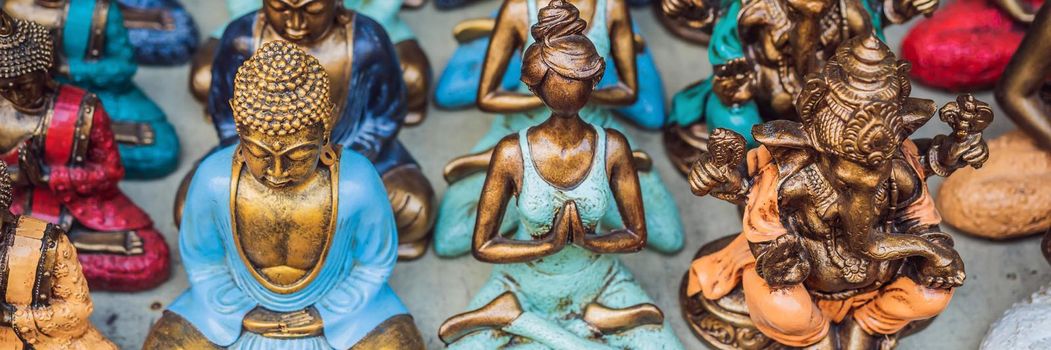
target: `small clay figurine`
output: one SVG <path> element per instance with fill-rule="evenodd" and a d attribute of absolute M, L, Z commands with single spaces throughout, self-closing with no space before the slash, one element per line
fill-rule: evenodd
<path fill-rule="evenodd" d="M 408 97 L 406 101 L 408 113 L 403 121 L 405 125 L 418 125 L 425 119 L 428 105 L 428 98 L 433 74 L 427 57 L 408 24 L 399 17 L 399 10 L 410 5 L 411 0 L 342 0 L 344 7 L 369 17 L 381 25 L 393 43 L 402 69 L 402 77 L 406 84 Z M 219 40 L 225 30 L 225 26 L 218 29 L 205 45 L 205 49 L 198 54 L 191 72 L 191 91 L 202 101 L 206 101 L 212 77 L 212 66 Z M 274 1 L 266 0 L 262 2 L 258 0 L 225 0 L 231 20 L 237 20 L 247 14 L 260 10 L 262 3 L 271 2 L 280 8 L 289 7 L 306 9 L 310 4 L 323 1 L 300 1 L 282 0 Z"/>
<path fill-rule="evenodd" d="M 908 62 L 897 60 L 888 47 L 870 34 L 845 41 L 819 74 L 807 80 L 795 104 L 802 122 L 781 120 L 757 125 L 751 133 L 760 146 L 745 153 L 745 139 L 731 130 L 715 129 L 704 157 L 691 170 L 691 187 L 697 195 L 709 194 L 744 206 L 743 231 L 702 246 L 683 282 L 682 299 L 685 317 L 697 335 L 718 349 L 779 349 L 783 347 L 811 347 L 818 349 L 893 349 L 899 338 L 919 329 L 947 307 L 955 289 L 966 279 L 963 262 L 953 247 L 953 238 L 939 229 L 940 218 L 926 185 L 928 175 L 945 176 L 964 166 L 980 167 L 989 154 L 980 133 L 993 117 L 989 106 L 966 95 L 940 108 L 940 117 L 953 127 L 953 135 L 913 141 L 907 138 L 934 115 L 934 101 L 909 97 Z"/>
<path fill-rule="evenodd" d="M 381 180 L 371 162 L 365 156 L 330 143 L 331 114 L 336 107 L 329 96 L 331 86 L 324 65 L 295 45 L 281 40 L 263 43 L 238 70 L 230 103 L 241 142 L 213 153 L 200 163 L 188 194 L 180 236 L 180 251 L 191 287 L 170 306 L 148 335 L 143 349 L 424 349 L 423 342 L 410 314 L 386 282 L 397 259 L 397 226 Z"/>
<path fill-rule="evenodd" d="M 558 16 L 570 16 L 590 19 L 584 30 L 605 63 L 619 72 L 620 80 L 609 85 L 599 84 L 579 114 L 585 122 L 618 131 L 624 128 L 614 119 L 614 108 L 629 105 L 638 98 L 640 71 L 635 69 L 636 47 L 627 4 L 622 0 L 522 0 L 506 2 L 498 14 L 482 71 L 477 105 L 486 112 L 500 113 L 485 136 L 471 149 L 471 153 L 453 160 L 445 167 L 445 179 L 451 183 L 440 204 L 435 229 L 435 252 L 442 256 L 459 256 L 469 252 L 478 201 L 494 147 L 503 137 L 542 123 L 550 116 L 552 110 L 544 105 L 544 100 L 530 91 L 529 82 L 523 78 L 512 90 L 503 82 L 514 67 L 515 55 L 539 39 L 530 34 L 549 25 L 543 21 L 556 21 Z M 676 252 L 683 246 L 683 228 L 676 204 L 645 153 L 636 152 L 648 231 L 663 233 L 648 239 L 648 246 L 662 252 Z M 531 67 L 524 66 L 518 71 L 525 72 Z M 606 74 L 599 79 L 607 79 L 610 75 Z M 616 208 L 611 208 L 611 213 L 616 213 Z"/>
<path fill-rule="evenodd" d="M 463 21 L 454 28 L 454 36 L 461 45 L 454 53 L 441 75 L 435 93 L 435 104 L 442 108 L 455 109 L 477 106 L 485 109 L 479 101 L 495 87 L 510 91 L 523 89 L 520 83 L 521 51 L 530 39 L 524 34 L 531 23 L 535 23 L 538 9 L 546 5 L 550 0 L 505 0 L 497 18 L 474 19 Z M 598 85 L 599 90 L 621 90 L 629 81 L 635 97 L 607 105 L 631 123 L 645 129 L 656 130 L 662 128 L 666 122 L 665 97 L 662 80 L 651 55 L 630 18 L 627 0 L 568 0 L 585 14 L 584 19 L 590 23 L 588 34 L 606 60 L 606 64 L 617 69 L 609 69 Z M 513 48 L 514 52 L 494 63 L 487 49 L 492 46 L 502 49 Z M 496 67 L 496 63 L 506 64 L 508 69 L 501 69 L 500 75 L 489 77 L 495 72 L 483 70 L 486 64 Z M 491 46 L 492 38 L 515 41 Z M 513 25 L 496 25 L 499 18 Z M 511 6 L 511 11 L 503 10 Z"/>
<path fill-rule="evenodd" d="M 997 82 L 1020 43 L 1043 0 L 959 0 L 950 2 L 932 16 L 917 23 L 904 37 L 901 48 L 902 58 L 913 62 L 912 77 L 925 85 L 955 91 L 969 91 L 991 88 Z"/>
<path fill-rule="evenodd" d="M 199 44 L 199 34 L 197 26 L 189 12 L 176 0 L 117 0 L 124 20 L 124 24 L 128 31 L 129 42 L 135 49 L 135 56 L 138 63 L 149 65 L 176 65 L 186 63 L 191 59 Z"/>
<path fill-rule="evenodd" d="M 695 21 L 696 26 L 712 26 L 711 42 L 708 46 L 709 60 L 713 66 L 713 75 L 681 91 L 674 97 L 664 140 L 669 157 L 684 175 L 706 147 L 707 130 L 724 127 L 743 135 L 751 147 L 757 146 L 749 133 L 753 125 L 775 119 L 798 120 L 794 104 L 808 74 L 817 73 L 838 46 L 850 38 L 875 32 L 881 39 L 884 23 L 901 23 L 921 14 L 930 14 L 937 6 L 940 0 L 895 0 L 881 1 L 859 0 L 832 1 L 818 0 L 789 1 L 781 0 L 736 0 L 723 2 L 708 0 L 662 0 L 662 9 L 669 18 Z"/>
<path fill-rule="evenodd" d="M 1019 130 L 1010 132 L 991 141 L 989 145 L 991 157 L 987 166 L 979 170 L 964 170 L 944 182 L 936 199 L 947 223 L 966 233 L 990 239 L 1007 239 L 1047 232 L 1051 229 L 1051 113 L 1047 108 L 1051 99 L 1045 78 L 1051 70 L 1047 55 L 1051 53 L 1051 6 L 1043 6 L 1038 13 L 1036 19 L 1004 74 L 996 90 L 996 96 L 1007 116 L 1019 126 Z"/>
<path fill-rule="evenodd" d="M 473 310 L 449 318 L 440 328 L 439 336 L 451 349 L 497 349 L 527 345 L 539 349 L 684 349 L 661 312 L 614 254 L 638 252 L 645 246 L 648 237 L 668 233 L 647 231 L 639 181 L 628 139 L 619 131 L 587 122 L 580 116 L 605 68 L 605 60 L 583 33 L 587 25 L 568 2 L 556 0 L 540 11 L 539 20 L 530 30 L 537 40 L 524 52 L 522 79 L 552 113 L 543 123 L 509 134 L 497 144 L 477 209 L 472 252 L 478 260 L 495 264 L 490 279 L 468 306 Z M 510 212 L 518 214 L 511 219 L 504 215 Z M 514 229 L 504 230 L 509 223 Z"/>
<path fill-rule="evenodd" d="M 2 8 L 15 18 L 36 22 L 51 30 L 57 41 L 56 79 L 92 92 L 99 98 L 113 120 L 112 128 L 129 178 L 157 178 L 171 173 L 177 167 L 179 152 L 179 141 L 172 126 L 167 122 L 164 112 L 132 82 L 137 66 L 134 57 L 134 49 L 129 43 L 128 35 L 119 6 L 108 0 L 6 0 Z"/>
<path fill-rule="evenodd" d="M 169 252 L 161 234 L 155 230 L 150 217 L 120 191 L 118 184 L 124 174 L 108 115 L 98 97 L 73 86 L 54 82 L 48 74 L 53 64 L 52 36 L 47 29 L 32 22 L 13 19 L 0 10 L 0 97 L 0 158 L 12 165 L 8 170 L 15 179 L 14 202 L 11 209 L 14 213 L 34 217 L 59 226 L 70 235 L 70 239 L 80 252 L 79 257 L 85 275 L 92 288 L 100 290 L 136 291 L 154 288 L 169 277 Z"/>
<path fill-rule="evenodd" d="M 211 71 L 213 78 L 208 101 L 208 111 L 219 135 L 221 147 L 239 142 L 232 108 L 228 102 L 233 97 L 235 73 L 245 60 L 267 41 L 284 40 L 295 43 L 320 60 L 330 79 L 331 100 L 336 106 L 326 118 L 331 133 L 329 140 L 347 149 L 364 155 L 380 173 L 389 194 L 399 229 L 400 256 L 404 259 L 418 258 L 426 252 L 429 235 L 435 221 L 436 201 L 433 189 L 416 162 L 396 137 L 406 117 L 406 88 L 398 62 L 397 51 L 380 25 L 371 18 L 344 8 L 339 0 L 309 0 L 294 2 L 287 0 L 265 0 L 263 9 L 240 17 L 228 26 L 217 49 Z"/>
<path fill-rule="evenodd" d="M 26 216 L 17 216 L 10 213 L 9 208 L 14 200 L 12 185 L 5 162 L 0 161 L 0 258 L 0 285 L 4 287 L 0 292 L 0 348 L 12 350 L 35 349 L 66 349 L 117 350 L 116 346 L 104 337 L 88 320 L 93 308 L 86 281 L 77 258 L 76 250 L 59 227 L 45 221 Z"/>

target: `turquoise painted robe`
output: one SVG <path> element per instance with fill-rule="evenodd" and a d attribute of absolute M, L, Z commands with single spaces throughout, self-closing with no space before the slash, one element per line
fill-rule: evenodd
<path fill-rule="evenodd" d="M 131 178 L 155 178 L 169 174 L 176 169 L 180 150 L 179 141 L 172 125 L 168 123 L 164 112 L 134 84 L 133 79 L 137 69 L 134 48 L 130 43 L 119 7 L 112 3 L 107 13 L 105 29 L 104 49 L 97 59 L 86 58 L 92 18 L 97 0 L 70 0 L 63 30 L 60 50 L 69 68 L 69 75 L 58 80 L 83 88 L 96 94 L 115 123 L 144 123 L 153 128 L 154 143 L 146 145 L 119 144 L 119 149 L 127 176 Z"/>
<path fill-rule="evenodd" d="M 274 293 L 260 284 L 240 257 L 231 228 L 231 175 L 235 146 L 230 146 L 215 153 L 203 160 L 192 181 L 185 204 L 179 243 L 182 260 L 189 278 L 190 287 L 168 309 L 183 317 L 214 344 L 235 349 L 349 349 L 385 320 L 409 312 L 387 283 L 397 258 L 397 229 L 384 187 L 376 171 L 367 159 L 355 152 L 343 152 L 339 165 L 337 222 L 331 244 L 319 274 L 305 289 L 289 294 Z M 258 306 L 277 312 L 290 312 L 312 307 L 318 311 L 324 323 L 324 336 L 295 339 L 273 339 L 242 331 L 242 321 L 249 311 Z"/>

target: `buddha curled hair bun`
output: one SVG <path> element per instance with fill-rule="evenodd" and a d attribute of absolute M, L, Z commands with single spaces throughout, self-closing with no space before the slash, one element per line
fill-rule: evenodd
<path fill-rule="evenodd" d="M 549 70 L 563 77 L 575 80 L 590 80 L 596 82 L 603 74 L 605 67 L 605 60 L 598 53 L 593 44 L 583 33 L 588 24 L 581 18 L 577 8 L 565 0 L 552 0 L 548 6 L 540 9 L 538 22 L 530 29 L 535 42 L 525 52 L 522 77 L 523 82 L 530 86 L 540 85 Z"/>

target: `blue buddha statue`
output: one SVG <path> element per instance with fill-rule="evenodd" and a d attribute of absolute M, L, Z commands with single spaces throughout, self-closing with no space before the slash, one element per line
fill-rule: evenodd
<path fill-rule="evenodd" d="M 336 105 L 328 119 L 331 142 L 364 156 L 379 172 L 390 196 L 390 204 L 395 210 L 401 248 L 399 255 L 403 260 L 417 258 L 426 252 L 429 235 L 435 221 L 436 201 L 433 189 L 414 159 L 396 137 L 407 116 L 407 93 L 396 51 L 381 25 L 369 17 L 343 7 L 339 0 L 267 0 L 263 9 L 246 14 L 230 23 L 218 44 L 212 67 L 207 109 L 220 139 L 220 147 L 236 144 L 239 140 L 233 111 L 228 101 L 233 97 L 236 72 L 257 49 L 267 42 L 282 40 L 295 43 L 319 60 L 330 78 L 331 101 Z"/>
<path fill-rule="evenodd" d="M 398 254 L 397 226 L 380 177 L 368 158 L 329 143 L 330 114 L 336 106 L 330 99 L 330 78 L 320 62 L 290 42 L 273 41 L 262 44 L 237 72 L 230 103 L 240 143 L 219 150 L 202 161 L 191 183 L 180 233 L 180 250 L 191 287 L 172 303 L 149 333 L 143 349 L 424 349 L 422 339 L 405 307 L 387 283 Z"/>

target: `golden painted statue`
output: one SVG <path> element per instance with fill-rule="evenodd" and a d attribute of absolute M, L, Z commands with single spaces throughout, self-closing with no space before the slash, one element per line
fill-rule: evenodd
<path fill-rule="evenodd" d="M 1009 239 L 1048 232 L 1051 227 L 1051 108 L 1051 92 L 1046 78 L 1051 71 L 1051 60 L 1047 59 L 1051 51 L 1051 6 L 1044 5 L 1039 11 L 1029 30 L 1003 75 L 996 89 L 996 97 L 1005 113 L 1020 128 L 990 141 L 991 156 L 988 166 L 978 170 L 966 169 L 944 182 L 937 198 L 937 204 L 942 210 L 947 223 L 969 234 L 992 239 Z"/>
<path fill-rule="evenodd" d="M 144 349 L 423 349 L 423 342 L 409 313 L 387 283 L 397 258 L 397 227 L 381 181 L 368 159 L 355 152 L 343 152 L 328 139 L 332 108 L 329 77 L 321 63 L 291 42 L 275 41 L 266 43 L 238 69 L 230 102 L 241 142 L 215 152 L 202 161 L 190 185 L 180 236 L 181 258 L 191 281 L 189 289 L 170 306 L 148 335 Z"/>
<path fill-rule="evenodd" d="M 712 242 L 701 249 L 684 281 L 682 298 L 687 320 L 699 337 L 719 349 L 745 349 L 813 346 L 819 349 L 886 349 L 895 346 L 898 338 L 919 328 L 943 310 L 965 277 L 963 261 L 953 248 L 953 238 L 939 229 L 940 217 L 927 190 L 926 179 L 929 175 L 945 176 L 964 166 L 980 167 L 989 154 L 980 133 L 993 117 L 989 106 L 966 95 L 940 109 L 941 119 L 952 126 L 953 135 L 913 141 L 907 138 L 935 114 L 934 101 L 909 97 L 908 62 L 898 61 L 886 45 L 870 34 L 846 41 L 819 74 L 808 79 L 795 104 L 802 122 L 774 121 L 756 126 L 751 133 L 760 146 L 745 154 L 745 138 L 727 129 L 714 130 L 707 155 L 692 168 L 690 179 L 692 191 L 744 205 L 743 232 Z"/>
<path fill-rule="evenodd" d="M 0 160 L 0 255 L 2 263 L 0 267 L 0 310 L 0 348 L 12 350 L 34 349 L 39 350 L 65 349 L 86 350 L 118 349 L 115 345 L 106 339 L 88 320 L 93 308 L 87 284 L 78 261 L 76 250 L 58 226 L 26 216 L 17 216 L 10 213 L 9 209 L 13 199 L 13 190 L 6 163 Z"/>
<path fill-rule="evenodd" d="M 340 0 L 266 0 L 258 11 L 253 11 L 233 21 L 226 28 L 208 68 L 212 76 L 208 99 L 208 112 L 219 135 L 220 148 L 236 143 L 239 139 L 231 106 L 227 103 L 233 96 L 235 75 L 238 68 L 265 43 L 280 40 L 294 43 L 318 59 L 330 79 L 330 97 L 334 107 L 330 116 L 326 116 L 332 142 L 368 158 L 379 172 L 390 195 L 389 201 L 394 210 L 399 229 L 400 256 L 404 259 L 418 258 L 426 252 L 430 232 L 435 222 L 436 200 L 433 188 L 408 150 L 397 138 L 408 113 L 409 104 L 396 49 L 379 23 L 361 13 L 347 9 Z"/>

